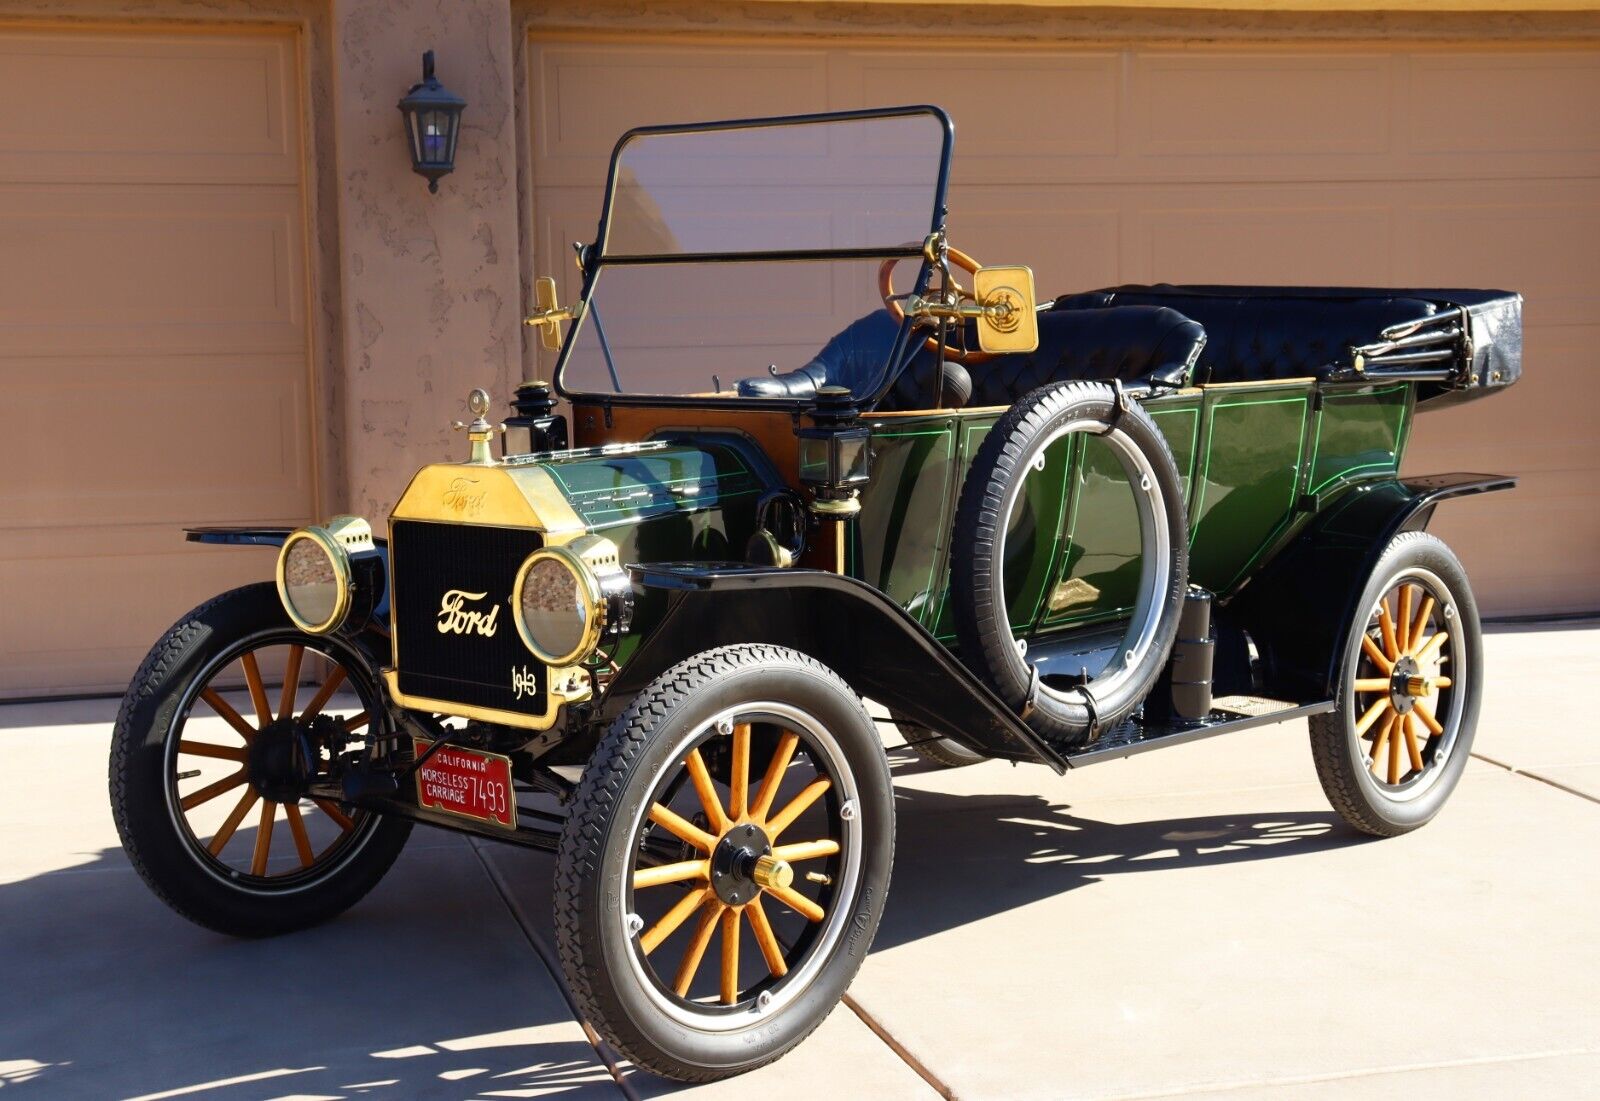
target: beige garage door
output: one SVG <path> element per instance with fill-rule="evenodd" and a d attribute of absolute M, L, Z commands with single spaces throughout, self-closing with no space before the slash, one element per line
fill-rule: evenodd
<path fill-rule="evenodd" d="M 965 47 L 960 53 L 734 42 L 673 45 L 535 40 L 529 50 L 536 249 L 539 269 L 572 281 L 570 241 L 593 239 L 607 156 L 617 135 L 633 125 L 933 101 L 949 110 L 957 124 L 951 227 L 954 241 L 990 263 L 1030 263 L 1044 296 L 1129 281 L 1509 287 L 1527 296 L 1526 378 L 1506 395 L 1418 420 L 1407 465 L 1412 471 L 1481 470 L 1522 474 L 1520 490 L 1445 508 L 1434 527 L 1461 550 L 1489 615 L 1600 609 L 1600 389 L 1591 360 L 1600 336 L 1600 111 L 1600 53 L 1488 45 L 1475 48 L 1289 47 L 1164 49 Z"/>
<path fill-rule="evenodd" d="M 184 523 L 300 522 L 313 508 L 296 41 L 282 34 L 100 34 L 81 29 L 9 31 L 0 26 L 0 73 L 5 73 L 7 108 L 0 112 L 0 539 L 0 697 L 120 688 L 155 637 L 188 608 L 216 591 L 268 575 L 271 561 L 260 552 L 197 548 L 181 541 Z"/>

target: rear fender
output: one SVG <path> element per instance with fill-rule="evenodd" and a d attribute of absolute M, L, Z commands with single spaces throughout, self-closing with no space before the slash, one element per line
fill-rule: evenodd
<path fill-rule="evenodd" d="M 242 527 L 192 527 L 184 529 L 186 541 L 213 545 L 281 547 L 294 529 L 287 527 Z M 369 623 L 383 624 L 387 619 L 389 612 L 389 586 L 386 582 L 382 597 L 369 619 Z M 387 540 L 374 536 L 373 541 L 382 560 L 384 580 L 390 578 Z"/>
<path fill-rule="evenodd" d="M 1331 502 L 1225 606 L 1224 616 L 1247 631 L 1262 656 L 1265 695 L 1306 704 L 1335 697 L 1341 662 L 1358 611 L 1357 605 L 1380 556 L 1393 538 L 1405 531 L 1425 530 L 1438 503 L 1448 498 L 1511 488 L 1517 483 L 1515 477 L 1456 473 L 1377 481 L 1353 486 Z"/>
<path fill-rule="evenodd" d="M 922 626 L 881 593 L 861 581 L 823 571 L 719 564 L 632 567 L 643 600 L 662 603 L 662 615 L 608 687 L 601 712 L 608 722 L 665 670 L 685 659 L 716 646 L 757 643 L 784 646 L 806 653 L 832 669 L 860 694 L 975 751 L 1001 759 L 1046 763 L 1060 773 L 1068 766 Z"/>

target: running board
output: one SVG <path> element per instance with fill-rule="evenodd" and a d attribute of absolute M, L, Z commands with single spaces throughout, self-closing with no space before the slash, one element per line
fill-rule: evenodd
<path fill-rule="evenodd" d="M 1209 718 L 1195 722 L 1159 722 L 1145 724 L 1137 720 L 1129 720 L 1107 731 L 1093 744 L 1065 754 L 1068 764 L 1074 767 L 1123 758 L 1147 751 L 1334 710 L 1337 703 L 1329 701 L 1300 705 L 1258 697 L 1232 696 L 1215 699 Z"/>

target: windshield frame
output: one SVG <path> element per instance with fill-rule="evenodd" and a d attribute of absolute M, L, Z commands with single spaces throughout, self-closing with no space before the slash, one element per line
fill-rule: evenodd
<path fill-rule="evenodd" d="M 609 233 L 619 165 L 625 148 L 639 137 L 804 125 L 924 115 L 934 118 L 941 127 L 941 146 L 938 173 L 934 185 L 929 235 L 943 234 L 947 215 L 947 199 L 955 126 L 945 110 L 933 105 L 916 104 L 895 107 L 638 127 L 626 131 L 614 146 L 609 165 L 602 210 L 594 244 L 579 248 L 579 264 L 583 277 L 575 318 L 565 335 L 554 370 L 555 392 L 572 402 L 675 406 L 790 409 L 812 403 L 803 398 L 703 397 L 633 393 L 624 389 L 602 394 L 567 389 L 563 377 L 581 329 L 595 313 L 591 300 L 601 274 L 607 265 L 626 266 L 721 263 L 812 262 L 861 260 L 921 259 L 912 293 L 925 294 L 935 270 L 922 242 L 896 247 L 773 250 L 727 253 L 684 253 L 605 256 Z M 883 396 L 915 350 L 917 342 L 910 339 L 915 323 L 909 316 L 902 322 L 896 342 L 881 368 L 872 391 L 859 397 L 862 406 L 873 405 Z"/>

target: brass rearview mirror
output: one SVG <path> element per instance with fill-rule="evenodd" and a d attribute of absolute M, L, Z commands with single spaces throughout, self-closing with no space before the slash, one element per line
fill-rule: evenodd
<path fill-rule="evenodd" d="M 988 353 L 1033 352 L 1039 343 L 1034 276 L 1029 266 L 981 266 L 974 274 L 973 297 L 982 310 L 977 319 L 977 334 L 981 351 Z"/>

